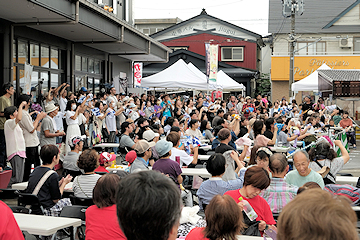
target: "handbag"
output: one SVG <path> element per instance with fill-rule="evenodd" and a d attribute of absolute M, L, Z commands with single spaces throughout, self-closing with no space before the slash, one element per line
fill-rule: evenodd
<path fill-rule="evenodd" d="M 331 172 L 330 174 L 330 168 L 326 166 L 322 166 L 317 160 L 313 161 L 322 169 L 324 167 L 326 167 L 326 172 L 323 174 L 321 174 L 325 185 L 330 184 L 336 184 L 335 182 L 327 177 L 328 176 L 332 177 L 334 180 L 335 178 Z M 328 168 L 328 172 L 327 170 Z"/>
<path fill-rule="evenodd" d="M 261 235 L 258 224 L 259 226 L 260 221 L 255 221 L 257 220 L 252 221 L 250 220 L 244 211 L 242 211 L 243 215 L 244 222 L 247 227 L 248 228 L 244 228 L 241 234 L 243 235 L 252 236 L 261 236 Z"/>
<path fill-rule="evenodd" d="M 109 138 L 109 134 L 106 128 L 102 128 L 102 135 L 104 139 L 108 139 Z"/>

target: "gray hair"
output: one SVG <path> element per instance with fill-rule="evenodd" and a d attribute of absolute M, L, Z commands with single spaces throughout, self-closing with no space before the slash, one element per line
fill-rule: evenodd
<path fill-rule="evenodd" d="M 301 149 L 298 150 L 294 153 L 293 158 L 294 159 L 297 154 L 302 153 L 304 156 L 305 154 L 305 158 L 306 156 L 308 163 L 310 161 L 309 154 L 304 150 L 299 150 Z"/>

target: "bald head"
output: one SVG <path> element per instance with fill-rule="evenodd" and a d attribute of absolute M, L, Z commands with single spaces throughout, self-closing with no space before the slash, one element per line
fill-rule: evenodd
<path fill-rule="evenodd" d="M 278 174 L 282 174 L 287 172 L 288 170 L 288 163 L 286 157 L 282 154 L 278 153 L 274 153 L 270 158 L 269 167 L 271 171 L 272 172 L 277 175 Z"/>

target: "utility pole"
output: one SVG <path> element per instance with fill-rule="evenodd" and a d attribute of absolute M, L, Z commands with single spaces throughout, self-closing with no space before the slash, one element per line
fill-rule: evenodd
<path fill-rule="evenodd" d="M 291 19 L 291 30 L 289 38 L 290 38 L 289 44 L 290 56 L 290 63 L 289 82 L 289 101 L 292 96 L 292 85 L 294 82 L 294 51 L 296 42 L 295 39 L 295 10 L 294 5 L 296 1 L 297 0 L 292 0 Z"/>
<path fill-rule="evenodd" d="M 292 89 L 292 85 L 294 82 L 294 62 L 295 46 L 296 42 L 295 33 L 295 15 L 302 15 L 304 10 L 304 0 L 282 0 L 283 4 L 283 16 L 287 18 L 290 17 L 291 19 L 291 25 L 289 37 L 289 49 L 290 61 L 289 82 L 289 98 L 293 97 Z"/>

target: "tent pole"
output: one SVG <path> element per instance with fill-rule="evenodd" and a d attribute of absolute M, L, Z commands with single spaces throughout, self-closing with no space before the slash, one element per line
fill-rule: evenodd
<path fill-rule="evenodd" d="M 207 97 L 209 94 L 209 82 L 207 85 Z"/>

